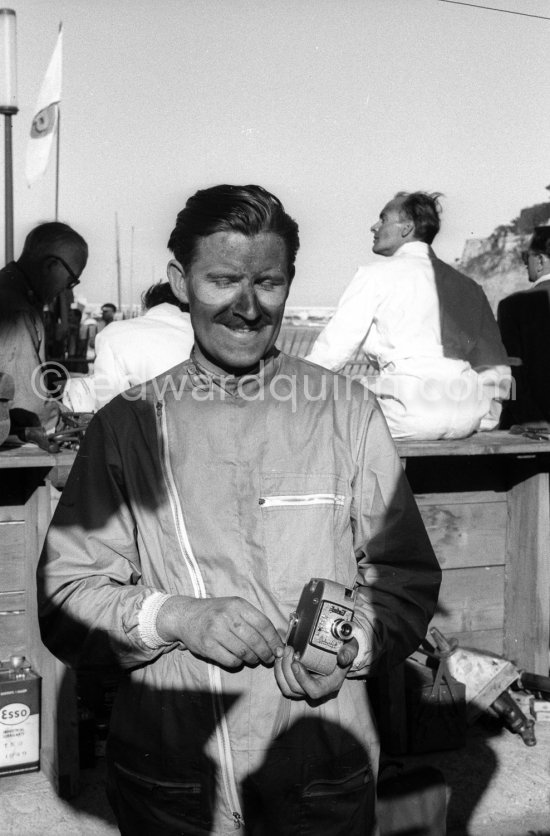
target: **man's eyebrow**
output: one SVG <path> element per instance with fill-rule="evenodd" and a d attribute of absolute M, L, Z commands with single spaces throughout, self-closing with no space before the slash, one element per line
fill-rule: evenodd
<path fill-rule="evenodd" d="M 214 268 L 206 273 L 207 278 L 217 278 L 230 275 L 231 276 L 237 276 L 241 275 L 240 271 L 235 268 L 227 266 L 228 267 L 222 267 Z"/>

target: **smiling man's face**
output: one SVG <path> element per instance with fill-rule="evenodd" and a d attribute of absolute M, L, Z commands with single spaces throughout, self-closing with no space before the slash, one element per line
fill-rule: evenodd
<path fill-rule="evenodd" d="M 291 281 L 285 241 L 278 235 L 267 231 L 250 237 L 234 231 L 221 231 L 198 240 L 193 261 L 186 271 L 178 261 L 171 261 L 168 270 L 173 290 L 181 301 L 188 301 L 196 342 L 206 358 L 228 373 L 238 375 L 253 370 L 274 345 L 279 332 Z"/>

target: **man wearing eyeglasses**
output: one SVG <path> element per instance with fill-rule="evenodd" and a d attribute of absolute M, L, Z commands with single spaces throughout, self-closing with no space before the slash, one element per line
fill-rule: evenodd
<path fill-rule="evenodd" d="M 535 228 L 526 250 L 521 253 L 531 287 L 506 297 L 499 303 L 497 315 L 503 341 L 509 355 L 518 358 L 513 368 L 515 391 L 504 407 L 501 425 L 506 428 L 514 424 L 526 424 L 549 427 L 550 421 L 550 225 Z"/>
<path fill-rule="evenodd" d="M 41 424 L 47 428 L 55 426 L 58 411 L 56 403 L 49 397 L 40 373 L 40 368 L 45 359 L 43 309 L 63 292 L 72 289 L 78 284 L 88 258 L 88 249 L 85 239 L 68 225 L 58 222 L 48 222 L 36 226 L 27 236 L 20 257 L 0 270 L 0 371 L 11 375 L 15 383 L 15 394 L 12 409 L 25 410 L 37 416 Z M 19 422 L 32 423 L 32 416 L 24 416 Z"/>

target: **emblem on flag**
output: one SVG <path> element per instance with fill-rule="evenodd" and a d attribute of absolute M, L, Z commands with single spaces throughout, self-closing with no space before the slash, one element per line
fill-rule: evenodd
<path fill-rule="evenodd" d="M 37 113 L 33 120 L 31 127 L 30 136 L 33 138 L 39 138 L 53 132 L 55 128 L 57 120 L 57 104 L 52 104 Z"/>
<path fill-rule="evenodd" d="M 26 162 L 26 178 L 29 185 L 43 175 L 47 168 L 50 156 L 53 139 L 59 122 L 58 106 L 61 99 L 62 63 L 62 44 L 63 34 L 60 28 L 56 44 L 39 92 L 35 114 L 32 122 L 27 149 Z"/>

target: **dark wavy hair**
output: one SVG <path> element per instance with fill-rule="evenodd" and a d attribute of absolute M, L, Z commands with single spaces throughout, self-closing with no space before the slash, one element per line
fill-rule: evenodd
<path fill-rule="evenodd" d="M 142 305 L 145 310 L 149 310 L 163 303 L 170 303 L 184 311 L 189 311 L 189 307 L 187 304 L 180 302 L 173 292 L 169 282 L 161 280 L 151 286 L 141 294 L 141 299 Z"/>
<path fill-rule="evenodd" d="M 438 192 L 430 193 L 419 191 L 410 193 L 401 191 L 396 194 L 394 198 L 403 198 L 400 211 L 408 219 L 413 221 L 415 230 L 415 238 L 428 244 L 432 243 L 440 228 L 440 222 L 441 206 L 438 199 L 443 195 Z"/>
<path fill-rule="evenodd" d="M 285 243 L 288 258 L 287 263 L 290 278 L 294 277 L 294 265 L 299 246 L 298 224 L 286 213 L 279 199 L 258 185 L 239 186 L 231 185 L 219 185 L 198 191 L 188 199 L 184 208 L 177 216 L 176 225 L 168 241 L 168 247 L 184 269 L 188 269 L 193 260 L 198 239 L 222 231 L 232 231 L 251 236 L 264 232 L 269 232 L 279 235 Z"/>
<path fill-rule="evenodd" d="M 528 246 L 529 251 L 538 254 L 542 254 L 550 258 L 550 226 L 539 226 L 534 229 L 533 234 Z"/>

